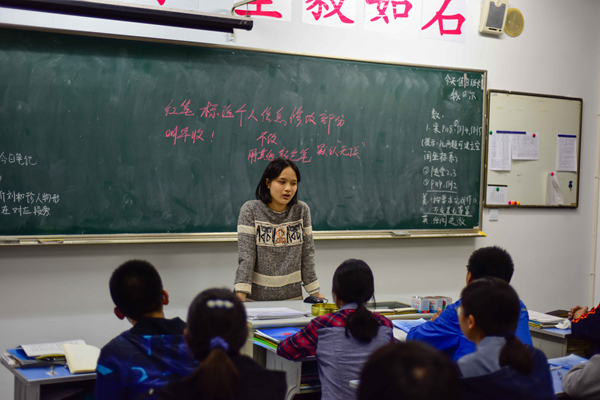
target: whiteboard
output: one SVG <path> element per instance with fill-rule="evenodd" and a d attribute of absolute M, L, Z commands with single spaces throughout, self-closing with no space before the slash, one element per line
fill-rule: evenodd
<path fill-rule="evenodd" d="M 534 94 L 489 90 L 488 115 L 488 135 L 495 134 L 499 131 L 531 134 L 535 133 L 539 141 L 539 155 L 537 160 L 510 160 L 510 171 L 493 170 L 490 166 L 490 140 L 486 140 L 485 183 L 485 206 L 493 208 L 500 207 L 546 207 L 546 194 L 548 183 L 548 174 L 553 172 L 557 178 L 564 198 L 564 205 L 556 205 L 547 207 L 569 207 L 576 208 L 578 204 L 581 124 L 582 112 L 582 99 Z M 557 145 L 559 135 L 575 136 L 576 161 L 577 172 L 557 172 Z M 487 193 L 487 188 L 495 186 L 508 191 L 508 200 L 521 203 L 518 205 L 496 204 Z"/>

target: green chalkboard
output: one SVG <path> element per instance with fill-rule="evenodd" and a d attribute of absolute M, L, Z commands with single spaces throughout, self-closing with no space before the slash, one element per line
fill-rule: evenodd
<path fill-rule="evenodd" d="M 480 225 L 480 191 L 485 72 L 442 69 L 247 50 L 134 41 L 52 33 L 0 29 L 0 236 L 52 235 L 235 232 L 240 205 L 253 198 L 256 185 L 269 159 L 282 155 L 298 162 L 302 177 L 298 196 L 311 207 L 314 231 L 416 229 L 473 229 Z"/>

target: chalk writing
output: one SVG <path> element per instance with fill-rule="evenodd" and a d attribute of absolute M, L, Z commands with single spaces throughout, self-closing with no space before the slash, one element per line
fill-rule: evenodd
<path fill-rule="evenodd" d="M 479 141 L 472 141 L 474 142 L 459 140 L 449 140 L 437 139 L 428 137 L 421 140 L 421 147 L 435 147 L 441 149 L 447 148 L 452 149 L 458 150 L 481 151 L 481 145 Z"/>
<path fill-rule="evenodd" d="M 8 190 L 9 191 L 0 190 L 0 202 L 5 203 L 11 202 L 16 203 L 34 204 L 41 203 L 43 204 L 48 203 L 52 203 L 57 204 L 60 200 L 60 195 L 58 194 L 41 193 L 27 192 L 20 192 Z"/>
<path fill-rule="evenodd" d="M 32 156 L 24 155 L 20 153 L 11 153 L 5 154 L 5 152 L 0 152 L 0 163 L 5 164 L 17 164 L 21 166 L 33 166 L 37 165 L 37 159 L 34 163 Z"/>

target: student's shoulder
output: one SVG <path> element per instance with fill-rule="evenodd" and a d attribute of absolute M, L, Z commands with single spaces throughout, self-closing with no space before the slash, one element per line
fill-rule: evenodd
<path fill-rule="evenodd" d="M 260 208 L 264 203 L 263 204 L 261 200 L 250 200 L 246 202 L 242 205 L 240 213 L 241 212 L 251 212 Z"/>
<path fill-rule="evenodd" d="M 297 207 L 304 212 L 310 212 L 310 208 L 307 203 L 304 202 L 300 200 L 298 200 L 295 206 L 296 207 Z"/>
<path fill-rule="evenodd" d="M 393 324 L 387 317 L 380 315 L 377 313 L 373 313 L 373 314 L 378 321 L 380 325 L 389 327 L 393 328 Z"/>

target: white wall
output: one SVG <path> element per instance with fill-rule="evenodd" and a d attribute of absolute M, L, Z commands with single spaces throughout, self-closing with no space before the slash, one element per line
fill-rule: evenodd
<path fill-rule="evenodd" d="M 477 32 L 480 1 L 468 0 L 467 42 L 463 44 L 377 34 L 362 31 L 360 24 L 356 30 L 324 28 L 301 24 L 300 17 L 291 22 L 256 20 L 252 32 L 236 32 L 235 44 L 241 46 L 348 57 L 467 68 L 488 69 L 489 88 L 582 97 L 584 101 L 580 190 L 580 207 L 576 210 L 500 210 L 499 222 L 487 222 L 488 211 L 484 211 L 483 229 L 488 238 L 465 239 L 322 241 L 316 243 L 316 262 L 324 294 L 330 293 L 332 273 L 338 264 L 348 257 L 364 258 L 374 269 L 378 295 L 458 293 L 464 282 L 466 260 L 475 248 L 490 245 L 502 245 L 512 254 L 516 264 L 514 285 L 529 308 L 544 311 L 588 303 L 588 273 L 591 261 L 595 158 L 600 60 L 598 19 L 600 15 L 600 2 L 593 0 L 569 1 L 567 10 L 562 0 L 513 0 L 510 4 L 523 12 L 526 21 L 524 33 L 518 38 L 480 36 Z M 119 264 L 133 257 L 147 259 L 157 266 L 171 295 L 171 314 L 182 313 L 197 292 L 211 286 L 232 286 L 237 260 L 236 243 L 210 244 L 116 245 L 33 247 L 1 247 L 0 255 L 0 350 L 22 343 L 80 338 L 99 347 L 129 326 L 113 317 L 108 289 L 109 274 Z M 67 17 L 42 18 L 34 14 L 0 9 L 0 22 L 50 24 L 97 30 L 132 30 L 142 35 L 158 35 L 188 40 L 192 37 L 214 42 L 227 40 L 226 35 L 197 35 L 175 29 L 151 29 L 119 23 L 89 22 Z M 0 398 L 12 398 L 12 376 L 0 369 Z M 303 2 L 293 1 L 298 16 Z"/>

